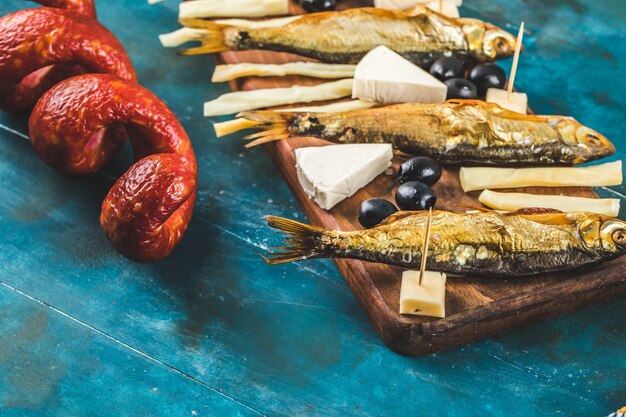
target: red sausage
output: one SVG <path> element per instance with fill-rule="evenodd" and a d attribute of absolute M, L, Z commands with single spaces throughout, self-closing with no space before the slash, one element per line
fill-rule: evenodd
<path fill-rule="evenodd" d="M 23 111 L 32 108 L 38 98 L 48 89 L 62 79 L 83 72 L 113 74 L 123 79 L 136 80 L 135 72 L 131 62 L 123 47 L 110 31 L 94 20 L 71 11 L 42 7 L 42 8 L 23 10 L 0 18 L 0 109 L 7 111 Z M 66 63 L 62 68 L 56 65 L 47 72 L 37 70 L 51 65 Z"/>
<path fill-rule="evenodd" d="M 96 19 L 96 12 L 95 5 L 93 0 L 32 0 L 44 6 L 57 8 L 71 10 L 75 12 L 91 18 Z"/>
<path fill-rule="evenodd" d="M 110 159 L 121 146 L 121 142 L 111 142 L 99 132 L 106 126 L 125 126 L 129 134 L 137 162 L 117 181 L 103 202 L 101 216 L 101 225 L 112 244 L 123 254 L 133 260 L 144 262 L 157 260 L 167 256 L 180 240 L 190 220 L 196 195 L 197 167 L 191 143 L 182 126 L 167 106 L 151 92 L 135 83 L 123 80 L 111 75 L 89 74 L 71 78 L 58 84 L 42 96 L 34 109 L 29 121 L 30 137 L 35 150 L 45 162 L 56 168 L 72 174 L 82 174 L 95 171 Z"/>

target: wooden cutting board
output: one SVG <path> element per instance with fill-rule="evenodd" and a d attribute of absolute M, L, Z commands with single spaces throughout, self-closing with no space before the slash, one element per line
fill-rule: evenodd
<path fill-rule="evenodd" d="M 441 319 L 399 315 L 399 298 L 402 269 L 390 266 L 353 260 L 334 260 L 335 264 L 382 339 L 391 349 L 401 354 L 415 356 L 451 348 L 514 329 L 527 324 L 569 313 L 581 308 L 605 302 L 626 292 L 626 256 L 587 270 L 522 278 L 488 278 L 476 276 L 448 277 L 446 300 L 447 318 Z M 267 144 L 266 148 L 281 171 L 312 224 L 338 230 L 355 230 L 361 228 L 357 220 L 360 203 L 366 199 L 376 197 L 392 200 L 396 187 L 395 175 L 381 175 L 366 187 L 328 211 L 321 209 L 306 196 L 298 181 L 295 168 L 295 148 L 309 146 L 322 146 L 328 143 L 318 139 L 301 137 Z M 434 187 L 438 197 L 437 208 L 454 211 L 462 211 L 459 205 L 483 206 L 477 200 L 478 192 L 466 193 L 461 189 L 457 168 L 445 169 L 441 180 Z M 231 82 L 232 90 L 244 90 L 317 84 L 324 81 L 298 76 L 281 77 L 248 77 Z M 219 63 L 253 62 L 278 64 L 306 59 L 289 54 L 259 51 L 227 52 L 215 56 Z M 591 188 L 527 188 L 514 191 L 541 194 L 559 194 L 590 197 L 597 196 Z M 359 1 L 343 1 L 340 7 L 356 6 Z M 300 13 L 301 9 L 293 4 L 293 13 Z M 394 161 L 394 168 L 398 167 L 398 161 Z"/>

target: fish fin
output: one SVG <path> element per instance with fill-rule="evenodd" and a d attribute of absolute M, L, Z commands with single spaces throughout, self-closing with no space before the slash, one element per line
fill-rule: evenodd
<path fill-rule="evenodd" d="M 289 138 L 291 135 L 289 131 L 289 127 L 292 117 L 289 113 L 272 111 L 251 111 L 238 114 L 237 116 L 247 120 L 261 123 L 256 127 L 262 131 L 247 136 L 243 139 L 253 140 L 244 147 L 249 148 L 270 142 Z"/>
<path fill-rule="evenodd" d="M 180 55 L 195 55 L 222 52 L 232 49 L 226 45 L 223 30 L 226 26 L 213 23 L 215 22 L 199 19 L 182 19 L 180 23 L 187 27 L 195 29 L 202 29 L 207 33 L 202 33 L 197 40 L 201 42 L 201 46 L 192 48 L 183 49 L 176 52 Z"/>
<path fill-rule="evenodd" d="M 285 246 L 274 247 L 281 252 L 270 253 L 266 256 L 261 254 L 261 257 L 269 264 L 279 264 L 299 261 L 323 256 L 323 252 L 320 247 L 319 242 L 325 231 L 323 228 L 298 222 L 293 220 L 274 216 L 267 216 L 267 224 L 272 227 L 281 231 L 288 236 L 285 240 Z"/>

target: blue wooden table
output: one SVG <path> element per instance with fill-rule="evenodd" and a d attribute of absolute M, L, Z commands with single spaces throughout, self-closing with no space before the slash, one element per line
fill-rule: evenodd
<path fill-rule="evenodd" d="M 263 149 L 243 150 L 241 140 L 216 140 L 208 121 L 201 116 L 202 102 L 227 91 L 227 85 L 209 83 L 213 65 L 211 57 L 178 57 L 160 47 L 157 35 L 177 28 L 175 0 L 149 7 L 144 0 L 99 0 L 99 16 L 127 48 L 136 65 L 141 82 L 165 100 L 179 116 L 192 139 L 199 162 L 200 187 L 195 216 L 183 241 L 169 259 L 148 266 L 129 262 L 114 251 L 99 228 L 99 205 L 116 178 L 131 164 L 129 150 L 100 173 L 77 179 L 57 173 L 39 160 L 27 141 L 26 116 L 0 115 L 0 369 L 0 416 L 252 416 L 256 415 L 369 416 L 604 416 L 626 404 L 626 298 L 444 353 L 412 359 L 395 355 L 382 344 L 330 261 L 269 267 L 254 252 L 275 242 L 275 235 L 263 226 L 262 216 L 269 213 L 302 219 L 301 211 Z M 626 30 L 626 4 L 621 0 L 466 0 L 462 13 L 509 26 L 512 32 L 523 18 L 530 30 L 518 75 L 519 88 L 529 93 L 531 105 L 537 112 L 570 114 L 609 136 L 621 149 L 613 159 L 624 159 L 626 116 Z M 22 0 L 4 0 L 0 5 L 0 15 L 33 5 Z M 610 197 L 626 195 L 623 186 L 599 191 Z"/>

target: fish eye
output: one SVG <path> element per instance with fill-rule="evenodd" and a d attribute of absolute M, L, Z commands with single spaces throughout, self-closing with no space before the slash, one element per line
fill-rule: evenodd
<path fill-rule="evenodd" d="M 614 242 L 618 245 L 623 246 L 621 245 L 626 245 L 626 230 L 622 229 L 613 232 L 612 237 Z"/>
<path fill-rule="evenodd" d="M 602 142 L 601 141 L 599 137 L 593 134 L 588 134 L 587 137 L 587 141 L 589 145 L 596 147 L 600 146 Z"/>

